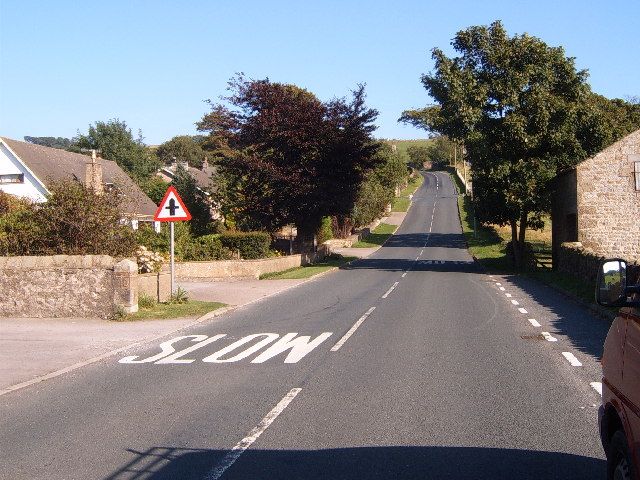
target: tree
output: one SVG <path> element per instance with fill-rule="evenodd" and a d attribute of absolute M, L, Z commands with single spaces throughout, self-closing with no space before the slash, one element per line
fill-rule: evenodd
<path fill-rule="evenodd" d="M 191 136 L 184 135 L 182 136 L 176 136 L 160 145 L 156 152 L 159 159 L 166 164 L 170 164 L 174 159 L 187 162 L 190 167 L 202 169 L 205 153 L 200 144 Z"/>
<path fill-rule="evenodd" d="M 364 87 L 360 86 L 353 94 L 352 100 L 338 99 L 324 104 L 309 92 L 296 86 L 261 80 L 249 80 L 239 76 L 230 82 L 231 96 L 226 99 L 230 105 L 212 104 L 212 111 L 197 125 L 200 131 L 209 132 L 207 147 L 212 150 L 219 172 L 217 183 L 218 198 L 225 214 L 232 218 L 241 226 L 272 231 L 291 223 L 296 225 L 300 243 L 306 247 L 326 216 L 344 217 L 350 214 L 365 172 L 375 164 L 375 152 L 378 148 L 371 138 L 376 111 L 364 106 Z"/>
<path fill-rule="evenodd" d="M 526 34 L 509 37 L 501 23 L 497 21 L 489 26 L 471 27 L 456 34 L 452 44 L 460 56 L 449 59 L 440 49 L 433 49 L 434 73 L 422 75 L 422 83 L 437 104 L 424 109 L 405 112 L 402 119 L 463 142 L 470 158 L 474 185 L 474 202 L 478 219 L 482 222 L 511 226 L 513 257 L 517 269 L 522 266 L 527 227 L 540 228 L 542 214 L 550 209 L 550 182 L 559 171 L 570 167 L 602 147 L 602 141 L 586 142 L 582 133 L 584 101 L 591 94 L 586 82 L 587 72 L 576 70 L 573 58 L 567 58 L 562 47 L 549 47 L 541 40 Z"/>
<path fill-rule="evenodd" d="M 71 145 L 71 140 L 67 138 L 61 137 L 39 137 L 23 136 L 25 141 L 33 144 L 45 146 L 53 148 L 64 149 L 68 149 Z"/>
<path fill-rule="evenodd" d="M 130 129 L 125 122 L 117 119 L 113 119 L 106 122 L 97 121 L 94 126 L 90 126 L 87 135 L 79 133 L 74 139 L 70 150 L 79 151 L 83 149 L 95 149 L 100 150 L 102 158 L 114 161 L 137 181 L 140 182 L 148 178 L 156 172 L 159 167 L 160 163 L 144 144 L 140 132 L 137 139 L 134 138 Z"/>

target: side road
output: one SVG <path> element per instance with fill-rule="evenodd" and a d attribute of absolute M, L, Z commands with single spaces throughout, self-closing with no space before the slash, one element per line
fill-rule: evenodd
<path fill-rule="evenodd" d="M 228 306 L 201 316 L 167 320 L 147 320 L 127 322 L 107 321 L 95 318 L 0 318 L 0 346 L 3 356 L 0 366 L 0 395 L 58 376 L 115 354 L 136 344 L 141 344 L 169 335 L 198 323 L 210 322 L 229 311 L 277 294 L 312 280 L 318 276 L 309 279 L 291 280 L 260 280 L 250 279 L 207 282 L 184 282 L 180 284 L 194 300 L 225 302 Z M 339 253 L 362 258 L 372 254 L 378 248 L 350 248 L 340 249 Z M 393 213 L 385 222 L 401 225 L 406 213 Z"/>

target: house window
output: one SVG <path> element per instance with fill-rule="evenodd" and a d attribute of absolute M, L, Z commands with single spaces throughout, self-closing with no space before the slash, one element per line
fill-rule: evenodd
<path fill-rule="evenodd" d="M 24 182 L 24 174 L 20 173 L 21 174 L 0 174 L 0 184 L 25 183 Z"/>
<path fill-rule="evenodd" d="M 635 161 L 634 164 L 635 190 L 640 192 L 640 161 Z"/>

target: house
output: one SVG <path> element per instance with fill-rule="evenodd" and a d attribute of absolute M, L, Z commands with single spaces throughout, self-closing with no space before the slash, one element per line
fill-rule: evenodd
<path fill-rule="evenodd" d="M 140 188 L 114 161 L 98 158 L 85 155 L 0 137 L 0 190 L 16 196 L 28 198 L 36 202 L 45 202 L 49 191 L 47 186 L 53 181 L 75 180 L 99 193 L 113 189 L 122 194 L 122 206 L 124 218 L 135 230 L 140 222 L 154 223 L 154 228 L 159 231 L 159 222 L 153 222 L 153 219 L 157 206 Z"/>
<path fill-rule="evenodd" d="M 558 265 L 561 244 L 565 242 L 580 242 L 584 248 L 591 250 L 597 255 L 609 257 L 621 257 L 628 260 L 640 259 L 640 130 L 636 130 L 592 157 L 583 161 L 572 169 L 562 173 L 556 178 L 552 206 L 552 236 L 554 265 Z"/>

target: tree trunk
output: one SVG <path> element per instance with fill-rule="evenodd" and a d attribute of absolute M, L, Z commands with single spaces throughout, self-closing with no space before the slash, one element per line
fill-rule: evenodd
<path fill-rule="evenodd" d="M 296 225 L 297 230 L 296 245 L 296 250 L 301 253 L 308 253 L 314 251 L 314 242 L 316 229 L 305 224 L 306 225 Z"/>
<path fill-rule="evenodd" d="M 526 245 L 525 246 L 526 231 L 528 224 L 528 212 L 524 211 L 521 215 L 519 227 L 519 240 L 518 238 L 520 257 L 520 263 L 519 261 L 521 267 L 525 265 L 525 261 Z"/>
<path fill-rule="evenodd" d="M 512 237 L 511 243 L 512 249 L 512 256 L 513 264 L 516 270 L 519 270 L 521 267 L 521 254 L 519 241 L 518 236 L 518 227 L 517 222 L 514 218 L 510 222 Z"/>

